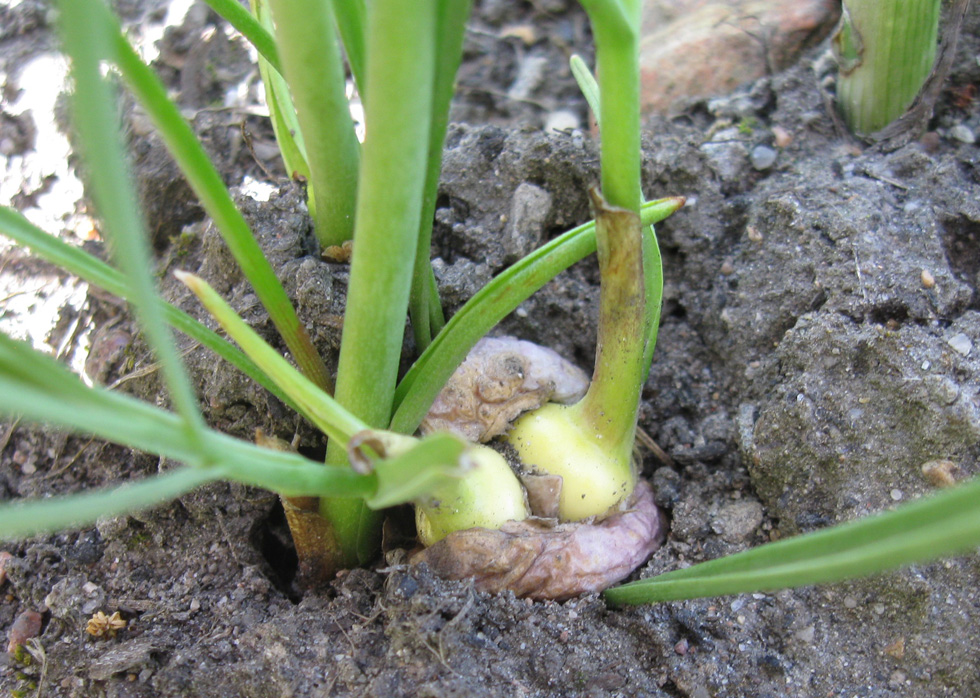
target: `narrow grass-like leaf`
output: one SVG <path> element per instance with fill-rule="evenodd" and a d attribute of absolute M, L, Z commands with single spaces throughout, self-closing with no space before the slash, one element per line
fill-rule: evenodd
<path fill-rule="evenodd" d="M 123 36 L 114 17 L 99 4 L 100 16 L 111 31 L 115 50 L 113 58 L 125 81 L 154 123 L 172 155 L 219 231 L 293 355 L 302 372 L 318 385 L 327 390 L 330 386 L 329 375 L 271 266 L 262 253 L 248 226 L 190 127 L 167 96 L 166 90 L 151 69 L 145 65 Z"/>
<path fill-rule="evenodd" d="M 435 74 L 432 93 L 432 106 L 423 201 L 409 307 L 417 351 L 423 351 L 437 332 L 444 326 L 444 318 L 430 260 L 433 219 L 436 203 L 443 150 L 456 74 L 460 64 L 465 27 L 471 6 L 470 0 L 437 0 L 437 13 Z"/>
<path fill-rule="evenodd" d="M 372 0 L 368 22 L 367 98 L 365 102 L 365 137 L 358 188 L 355 237 L 339 362 L 336 395 L 338 402 L 376 429 L 388 427 L 405 329 L 422 204 L 430 127 L 435 54 L 436 0 Z M 380 518 L 357 501 L 321 500 L 321 511 L 332 523 L 350 564 L 362 563 L 374 555 L 380 538 Z M 332 443 L 328 446 L 327 463 L 346 463 L 346 454 Z"/>
<path fill-rule="evenodd" d="M 187 440 L 199 446 L 204 425 L 193 390 L 164 319 L 153 283 L 148 242 L 131 175 L 125 159 L 118 127 L 115 94 L 101 74 L 101 60 L 112 53 L 113 41 L 112 27 L 102 20 L 100 12 L 106 9 L 100 0 L 64 0 L 61 4 L 60 24 L 65 49 L 72 60 L 74 122 L 88 166 L 86 171 L 91 193 L 104 220 L 117 264 L 127 270 L 126 283 L 141 326 L 160 363 L 171 398 L 184 423 Z"/>
<path fill-rule="evenodd" d="M 215 470 L 182 467 L 171 472 L 147 478 L 138 482 L 76 494 L 31 501 L 22 501 L 0 506 L 0 540 L 14 540 L 20 538 L 90 525 L 100 518 L 118 516 L 150 508 L 173 499 L 199 486 L 215 480 L 221 473 Z"/>
<path fill-rule="evenodd" d="M 645 295 L 645 306 L 644 310 L 646 333 L 646 342 L 642 364 L 644 368 L 642 380 L 644 384 L 649 374 L 658 337 L 663 301 L 663 268 L 662 257 L 654 225 L 644 226 L 643 245 L 643 264 Z"/>
<path fill-rule="evenodd" d="M 633 604 L 751 592 L 839 581 L 848 578 L 864 576 L 969 550 L 980 545 L 980 478 L 952 489 L 906 505 L 896 510 L 758 547 L 754 549 L 607 590 L 605 597 L 615 604 Z"/>
<path fill-rule="evenodd" d="M 345 446 L 353 435 L 369 427 L 341 406 L 332 397 L 301 374 L 250 328 L 220 296 L 203 280 L 189 273 L 175 272 L 178 278 L 190 288 L 227 333 L 237 342 L 244 352 L 262 368 L 299 407 L 302 414 L 329 437 L 331 441 Z"/>
<path fill-rule="evenodd" d="M 315 217 L 315 200 L 305 148 L 296 113 L 286 82 L 280 73 L 274 70 L 261 55 L 258 64 L 266 95 L 266 101 L 270 114 L 270 118 L 286 171 L 292 179 L 304 178 L 307 183 L 308 204 L 311 216 Z M 269 32 L 273 32 L 272 19 L 267 6 L 267 0 L 252 0 L 252 11 L 256 19 Z"/>
<path fill-rule="evenodd" d="M 202 446 L 191 442 L 182 429 L 182 422 L 178 416 L 123 394 L 99 388 L 89 388 L 61 364 L 0 333 L 0 392 L 5 398 L 0 404 L 0 414 L 23 417 L 31 421 L 47 423 L 94 435 L 129 447 L 167 457 L 214 473 L 214 478 L 226 478 L 262 487 L 287 495 L 366 497 L 373 495 L 377 488 L 377 476 L 359 475 L 349 469 L 326 468 L 297 454 L 272 451 L 208 429 L 201 434 Z"/>
<path fill-rule="evenodd" d="M 572 74 L 579 88 L 586 100 L 597 121 L 600 117 L 601 111 L 600 105 L 599 86 L 591 71 L 580 56 L 573 54 L 570 59 L 570 66 Z"/>
<path fill-rule="evenodd" d="M 19 213 L 9 208 L 0 207 L 0 233 L 29 249 L 40 257 L 88 282 L 124 299 L 129 301 L 129 294 L 122 274 L 90 254 L 38 229 Z M 290 399 L 246 356 L 229 342 L 178 308 L 160 301 L 164 305 L 163 314 L 166 322 L 220 356 L 271 392 L 292 408 L 296 409 Z"/>
<path fill-rule="evenodd" d="M 349 109 L 345 86 L 345 74 L 335 29 L 331 0 L 312 0 L 302 3 L 291 0 L 269 0 L 284 70 L 303 137 L 315 201 L 315 229 L 321 245 L 339 245 L 351 238 L 353 232 L 360 150 Z"/>
<path fill-rule="evenodd" d="M 276 71 L 281 74 L 282 70 L 277 47 L 271 33 L 263 26 L 236 0 L 204 0 L 209 6 L 226 20 L 250 42 L 262 58 Z"/>
<path fill-rule="evenodd" d="M 332 6 L 347 58 L 357 89 L 362 99 L 366 101 L 366 73 L 365 69 L 366 59 L 367 10 L 365 0 L 332 0 Z"/>
<path fill-rule="evenodd" d="M 520 260 L 496 277 L 479 291 L 447 322 L 446 326 L 414 364 L 398 386 L 395 397 L 396 410 L 389 428 L 399 433 L 411 433 L 416 429 L 441 388 L 475 343 L 502 319 L 559 273 L 596 250 L 595 225 L 593 220 L 554 239 Z M 641 221 L 645 227 L 661 221 L 683 205 L 683 198 L 672 197 L 646 203 L 641 210 Z"/>

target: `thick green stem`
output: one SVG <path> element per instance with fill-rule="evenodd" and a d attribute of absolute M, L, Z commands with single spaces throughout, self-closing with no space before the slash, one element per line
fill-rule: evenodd
<path fill-rule="evenodd" d="M 844 0 L 841 23 L 833 39 L 833 46 L 839 62 L 838 101 L 848 127 L 858 134 L 870 134 L 883 128 L 903 113 L 912 102 L 930 73 L 935 59 L 941 2 L 937 0 Z"/>
<path fill-rule="evenodd" d="M 436 0 L 407 3 L 400 0 L 374 0 L 369 11 L 367 81 L 370 93 L 365 104 L 366 133 L 358 190 L 355 239 L 335 396 L 340 403 L 372 427 L 386 427 L 390 420 L 403 339 L 413 265 L 404 262 L 415 258 L 430 130 L 436 22 Z M 334 523 L 346 564 L 362 563 L 377 551 L 380 518 L 360 501 L 334 499 L 321 502 L 321 512 Z M 338 465 L 347 462 L 342 445 L 332 443 L 328 449 L 328 463 Z"/>
<path fill-rule="evenodd" d="M 581 401 L 569 407 L 551 403 L 520 418 L 506 437 L 526 467 L 563 478 L 558 515 L 564 520 L 578 520 L 605 515 L 633 492 L 636 477 L 631 458 L 640 393 L 645 373 L 643 362 L 646 343 L 645 284 L 642 263 L 642 230 L 639 216 L 625 209 L 609 207 L 593 189 L 593 205 L 596 211 L 596 235 L 601 276 L 599 337 L 595 371 L 588 393 Z"/>
<path fill-rule="evenodd" d="M 301 3 L 294 0 L 270 0 L 283 69 L 291 91 L 303 137 L 313 186 L 316 234 L 322 245 L 338 245 L 351 238 L 354 222 L 354 209 L 358 172 L 359 148 L 350 114 L 345 88 L 345 74 L 329 0 Z"/>
<path fill-rule="evenodd" d="M 602 195 L 611 206 L 623 208 L 638 213 L 642 196 L 640 177 L 641 166 L 639 76 L 638 51 L 641 2 L 637 0 L 583 0 L 582 3 L 589 15 L 595 37 L 600 97 L 601 144 L 600 153 Z"/>
<path fill-rule="evenodd" d="M 597 353 L 593 378 L 586 396 L 569 410 L 589 424 L 594 434 L 610 448 L 621 446 L 628 450 L 632 448 L 638 406 L 645 373 L 643 362 L 646 344 L 645 281 L 643 272 L 642 231 L 639 216 L 631 211 L 610 207 L 592 190 L 593 206 L 596 212 L 596 239 L 601 282 Z"/>

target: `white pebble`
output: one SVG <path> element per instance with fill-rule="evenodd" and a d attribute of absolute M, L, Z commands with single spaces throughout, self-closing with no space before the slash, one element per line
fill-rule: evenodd
<path fill-rule="evenodd" d="M 975 135 L 971 129 L 964 124 L 960 123 L 953 127 L 950 131 L 950 136 L 954 139 L 963 143 L 972 144 L 976 141 Z"/>
<path fill-rule="evenodd" d="M 961 355 L 968 356 L 973 348 L 972 342 L 966 334 L 962 333 L 959 333 L 947 340 L 947 344 Z"/>

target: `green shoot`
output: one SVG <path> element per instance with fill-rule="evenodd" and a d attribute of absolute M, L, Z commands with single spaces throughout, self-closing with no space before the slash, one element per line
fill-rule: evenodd
<path fill-rule="evenodd" d="M 844 0 L 841 22 L 833 39 L 833 47 L 839 63 L 838 99 L 845 121 L 851 130 L 859 134 L 871 134 L 882 129 L 905 112 L 920 90 L 931 72 L 935 58 L 941 4 L 940 0 Z"/>
<path fill-rule="evenodd" d="M 344 69 L 337 40 L 333 15 L 330 1 L 298 3 L 293 0 L 269 0 L 286 77 L 305 144 L 315 207 L 314 222 L 317 236 L 323 246 L 338 245 L 351 238 L 354 226 L 354 213 L 359 155 L 359 148 L 349 110 L 345 89 Z"/>
<path fill-rule="evenodd" d="M 404 334 L 413 267 L 410 261 L 415 259 L 422 204 L 425 165 L 428 155 L 435 55 L 436 1 L 405 3 L 398 0 L 374 0 L 368 22 L 367 99 L 365 105 L 366 140 L 363 150 L 357 197 L 355 240 L 338 368 L 336 395 L 338 402 L 373 428 L 385 428 L 389 423 Z M 358 501 L 328 500 L 321 503 L 321 512 L 333 522 L 347 564 L 361 563 L 376 553 L 381 519 Z M 347 458 L 338 444 L 328 446 L 328 463 L 341 466 Z"/>
<path fill-rule="evenodd" d="M 580 402 L 567 407 L 551 403 L 518 419 L 506 438 L 516 449 L 523 463 L 537 472 L 561 476 L 563 480 L 559 509 L 559 519 L 576 521 L 605 515 L 633 492 L 637 478 L 631 460 L 640 392 L 647 368 L 643 364 L 646 342 L 644 278 L 642 264 L 642 238 L 640 218 L 631 211 L 611 208 L 593 191 L 593 205 L 597 213 L 596 235 L 601 276 L 599 334 L 595 371 L 587 394 Z"/>
<path fill-rule="evenodd" d="M 641 388 L 647 374 L 656 330 L 651 324 L 658 321 L 662 278 L 660 268 L 644 273 L 644 245 L 639 214 L 641 201 L 638 55 L 640 3 L 632 0 L 592 0 L 583 2 L 594 29 L 600 74 L 597 97 L 592 77 L 580 62 L 573 62 L 573 69 L 593 107 L 599 107 L 602 196 L 593 193 L 593 205 L 597 212 L 596 234 L 601 278 L 599 333 L 594 376 L 587 395 L 577 404 L 567 407 L 549 404 L 520 418 L 506 438 L 516 448 L 523 463 L 535 471 L 563 477 L 558 518 L 577 521 L 607 515 L 632 493 L 637 480 L 631 457 Z M 645 252 L 650 261 L 659 262 L 659 256 L 648 245 Z M 649 301 L 658 308 L 646 309 Z"/>

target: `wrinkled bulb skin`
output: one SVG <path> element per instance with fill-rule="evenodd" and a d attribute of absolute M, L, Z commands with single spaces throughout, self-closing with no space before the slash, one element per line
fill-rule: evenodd
<path fill-rule="evenodd" d="M 561 476 L 562 484 L 559 505 L 559 520 L 563 522 L 587 520 L 594 517 L 600 519 L 612 512 L 633 492 L 636 484 L 636 475 L 631 456 L 632 443 L 605 446 L 594 434 L 585 433 L 581 420 L 574 419 L 575 407 L 549 403 L 517 420 L 504 438 L 515 448 L 524 466 L 536 473 Z"/>
<path fill-rule="evenodd" d="M 528 517 L 528 509 L 523 488 L 504 458 L 490 447 L 475 445 L 466 454 L 472 468 L 461 479 L 433 493 L 416 507 L 416 522 L 420 541 L 427 546 L 431 546 L 452 532 L 473 528 L 497 529 L 509 521 L 521 521 Z"/>
<path fill-rule="evenodd" d="M 567 407 L 548 401 L 557 399 L 579 401 L 589 382 L 586 376 L 552 350 L 509 337 L 482 339 L 446 385 L 422 429 L 424 434 L 441 428 L 463 435 L 478 433 L 483 441 L 504 435 L 517 404 L 527 411 L 508 434 L 518 450 L 520 441 L 552 412 L 557 416 L 557 432 L 534 438 L 550 454 L 548 471 L 555 473 L 554 450 L 560 443 L 574 465 L 558 477 L 574 480 L 575 471 L 588 470 L 591 484 L 574 484 L 568 489 L 581 508 L 583 500 L 592 510 L 572 510 L 553 519 L 537 510 L 528 515 L 523 489 L 510 467 L 496 451 L 483 446 L 489 465 L 483 472 L 477 469 L 415 509 L 420 539 L 427 547 L 410 558 L 413 564 L 425 563 L 444 579 L 471 579 L 478 590 L 494 593 L 509 591 L 524 598 L 561 600 L 603 590 L 628 576 L 663 543 L 667 524 L 654 502 L 652 490 L 646 482 L 637 480 L 629 451 L 613 455 L 593 445 L 584 450 L 573 445 L 588 440 L 583 434 L 568 433 Z M 489 503 L 502 501 L 488 496 L 502 485 L 511 504 Z M 497 386 L 507 386 L 507 390 L 487 391 L 486 376 L 497 376 Z M 605 464 L 607 475 L 594 476 L 597 470 L 593 457 Z M 520 456 L 526 464 L 540 458 L 532 453 Z M 472 398 L 494 392 L 493 400 Z M 587 521 L 561 523 L 576 516 Z M 518 510 L 508 521 L 508 506 Z M 453 502 L 469 502 L 455 511 Z"/>

